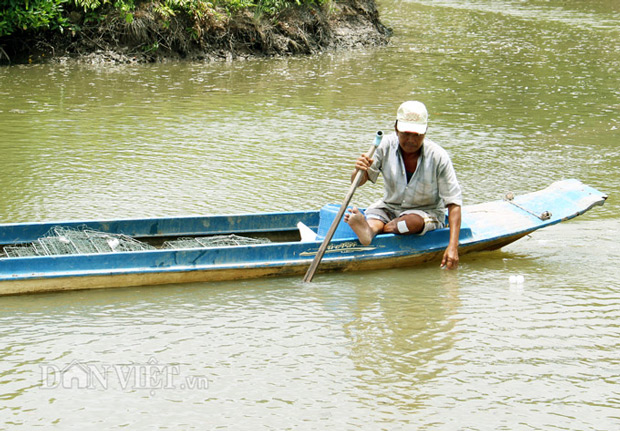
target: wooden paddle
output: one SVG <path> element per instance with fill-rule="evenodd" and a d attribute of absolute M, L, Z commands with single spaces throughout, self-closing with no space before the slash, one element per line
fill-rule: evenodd
<path fill-rule="evenodd" d="M 344 200 L 321 245 L 314 259 L 306 273 L 303 280 L 305 282 L 311 282 L 326 250 L 339 224 L 343 217 L 344 213 L 347 208 L 350 201 L 363 176 L 364 172 L 358 169 L 355 177 Z M 374 143 L 367 153 L 368 158 L 372 158 L 373 154 L 383 138 L 383 132 L 379 130 L 376 134 Z"/>

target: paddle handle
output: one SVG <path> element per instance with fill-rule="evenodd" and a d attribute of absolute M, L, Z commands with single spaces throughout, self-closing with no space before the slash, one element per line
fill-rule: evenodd
<path fill-rule="evenodd" d="M 364 174 L 364 171 L 357 169 L 357 172 L 346 196 L 319 249 L 313 261 L 305 274 L 303 281 L 306 282 L 311 282 L 326 250 L 345 212 L 350 201 Z M 372 158 L 376 149 L 379 145 L 383 137 L 383 131 L 378 131 L 375 136 L 375 141 L 367 153 L 368 158 Z"/>

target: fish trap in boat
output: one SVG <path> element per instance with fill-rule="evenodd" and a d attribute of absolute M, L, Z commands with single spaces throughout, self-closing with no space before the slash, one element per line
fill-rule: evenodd
<path fill-rule="evenodd" d="M 29 244 L 5 246 L 4 251 L 7 257 L 49 256 L 66 255 L 94 254 L 116 252 L 151 250 L 156 248 L 123 234 L 114 234 L 96 231 L 85 226 L 73 229 L 57 226 L 51 229 L 45 236 Z"/>
<path fill-rule="evenodd" d="M 222 235 L 203 237 L 180 238 L 175 240 L 167 241 L 163 243 L 162 248 L 167 249 L 185 249 L 211 247 L 221 247 L 234 246 L 253 245 L 270 243 L 271 241 L 265 238 L 258 238 L 244 237 L 232 234 L 230 235 Z"/>

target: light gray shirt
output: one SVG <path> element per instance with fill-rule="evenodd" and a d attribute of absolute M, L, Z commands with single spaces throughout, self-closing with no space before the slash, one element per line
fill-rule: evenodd
<path fill-rule="evenodd" d="M 404 163 L 401 154 L 397 134 L 393 133 L 384 138 L 373 156 L 374 162 L 368 170 L 368 177 L 374 184 L 377 180 L 380 172 L 384 179 L 384 197 L 379 201 L 374 203 L 371 207 L 379 207 L 386 206 L 394 211 L 413 209 L 425 211 L 440 221 L 445 220 L 445 209 L 447 205 L 452 204 L 462 206 L 462 198 L 461 189 L 448 153 L 441 147 L 429 139 L 425 138 L 415 172 L 408 183 Z"/>

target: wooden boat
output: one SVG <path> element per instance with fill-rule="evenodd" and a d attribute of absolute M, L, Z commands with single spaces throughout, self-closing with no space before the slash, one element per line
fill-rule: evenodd
<path fill-rule="evenodd" d="M 312 261 L 339 207 L 335 205 L 328 205 L 319 210 L 291 212 L 137 219 L 0 224 L 0 294 L 8 294 L 194 282 L 206 282 L 274 276 L 302 276 Z M 606 195 L 576 180 L 565 180 L 554 183 L 543 190 L 518 196 L 507 195 L 506 199 L 462 207 L 460 254 L 498 249 L 538 229 L 573 218 L 604 202 Z M 319 267 L 319 272 L 365 270 L 407 266 L 440 259 L 449 239 L 449 229 L 440 229 L 426 234 L 405 236 L 386 234 L 377 236 L 371 245 L 362 247 L 346 223 L 341 222 Z M 46 234 L 55 227 L 73 229 L 82 226 L 110 236 L 108 242 L 116 240 L 114 235 L 122 234 L 138 241 L 151 244 L 152 249 L 133 251 L 112 251 L 100 253 L 8 257 L 11 247 L 38 245 L 43 248 Z M 251 238 L 266 237 L 272 242 L 231 246 L 203 246 L 182 249 L 158 248 L 164 241 L 181 237 L 205 237 L 231 234 Z M 316 239 L 302 242 L 299 227 L 318 233 Z"/>

